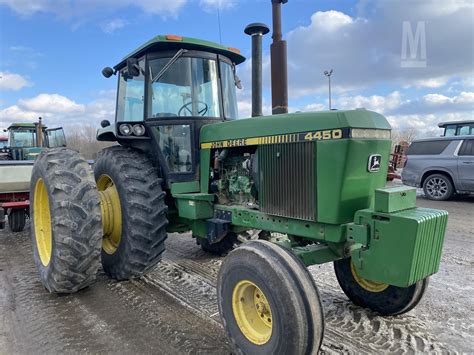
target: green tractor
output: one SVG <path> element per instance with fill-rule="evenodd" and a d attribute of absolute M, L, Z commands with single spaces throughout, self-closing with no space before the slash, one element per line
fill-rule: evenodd
<path fill-rule="evenodd" d="M 44 148 L 66 147 L 66 142 L 63 130 L 61 127 L 50 129 L 43 125 L 41 116 L 37 122 L 33 123 L 12 123 L 5 131 L 8 135 L 8 143 L 1 148 L 0 160 L 34 160 Z"/>
<path fill-rule="evenodd" d="M 415 207 L 415 189 L 402 187 L 385 188 L 391 141 L 390 125 L 382 115 L 364 110 L 334 111 L 286 114 L 236 120 L 237 110 L 235 66 L 245 61 L 237 50 L 213 43 L 179 36 L 156 36 L 127 56 L 113 68 L 103 69 L 104 76 L 118 75 L 116 120 L 114 124 L 104 121 L 97 134 L 97 140 L 119 143 L 100 152 L 91 173 L 88 163 L 74 151 L 64 148 L 45 151 L 36 159 L 31 182 L 31 207 L 34 254 L 41 281 L 50 292 L 63 293 L 75 292 L 92 284 L 100 264 L 107 275 L 119 281 L 139 277 L 153 268 L 161 259 L 168 232 L 190 232 L 204 250 L 226 255 L 219 274 L 217 289 L 221 319 L 231 343 L 239 353 L 315 353 L 321 345 L 324 328 L 323 310 L 316 285 L 306 267 L 333 261 L 336 275 L 342 289 L 352 302 L 385 315 L 403 314 L 416 306 L 426 290 L 429 276 L 438 271 L 447 220 L 447 212 Z M 250 241 L 232 250 L 238 233 L 258 229 L 259 240 Z"/>

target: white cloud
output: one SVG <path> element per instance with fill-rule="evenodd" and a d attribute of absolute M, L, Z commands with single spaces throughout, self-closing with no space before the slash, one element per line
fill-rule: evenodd
<path fill-rule="evenodd" d="M 29 80 L 22 76 L 23 75 L 7 72 L 0 72 L 0 90 L 10 90 L 17 91 L 25 87 L 32 86 L 32 84 Z"/>
<path fill-rule="evenodd" d="M 116 18 L 118 19 L 113 19 L 103 23 L 100 26 L 103 32 L 108 34 L 112 34 L 116 31 L 124 27 L 128 24 L 128 22 L 122 19 Z"/>
<path fill-rule="evenodd" d="M 328 106 L 320 103 L 311 103 L 313 104 L 309 104 L 304 107 L 303 111 L 310 112 L 326 110 L 328 109 Z"/>
<path fill-rule="evenodd" d="M 247 99 L 248 100 L 238 100 L 238 108 L 239 118 L 246 118 L 251 117 L 252 107 L 251 100 Z"/>
<path fill-rule="evenodd" d="M 48 13 L 52 13 L 62 18 L 75 18 L 83 16 L 99 10 L 104 11 L 115 11 L 120 8 L 129 7 L 136 7 L 148 13 L 166 16 L 176 16 L 180 9 L 186 4 L 187 0 L 175 0 L 171 1 L 167 0 L 78 0 L 62 1 L 40 0 L 0 0 L 0 5 L 5 5 L 21 16 L 30 16 L 38 12 Z"/>
<path fill-rule="evenodd" d="M 404 102 L 398 107 L 390 110 L 389 114 L 401 114 L 405 115 L 418 114 L 433 114 L 438 115 L 450 113 L 463 113 L 473 119 L 474 115 L 474 92 L 462 92 L 459 94 L 451 97 L 441 94 L 433 93 L 435 94 L 427 94 L 420 98 L 411 99 Z"/>
<path fill-rule="evenodd" d="M 409 84 L 404 86 L 405 88 L 409 88 L 413 86 L 415 87 L 422 88 L 439 88 L 444 86 L 448 83 L 450 78 L 447 76 L 441 76 L 443 77 L 415 80 Z"/>
<path fill-rule="evenodd" d="M 101 120 L 106 119 L 113 121 L 115 108 L 115 96 L 108 92 L 98 92 L 97 99 L 85 104 L 77 103 L 73 100 L 64 96 L 57 94 L 51 94 L 43 93 L 32 98 L 18 100 L 17 104 L 5 108 L 0 110 L 0 128 L 6 128 L 12 121 L 19 122 L 35 122 L 39 117 L 43 117 L 44 123 L 50 127 L 63 126 L 65 130 L 72 129 L 76 126 L 80 126 L 86 124 L 98 127 Z"/>
<path fill-rule="evenodd" d="M 354 96 L 342 96 L 338 98 L 334 99 L 334 103 L 333 107 L 341 109 L 348 109 L 363 108 L 381 113 L 391 110 L 395 109 L 400 106 L 401 102 L 401 97 L 400 92 L 396 91 L 386 96 L 375 95 L 369 96 L 358 95 Z"/>
<path fill-rule="evenodd" d="M 439 134 L 437 123 L 444 121 L 463 120 L 472 120 L 474 117 L 474 92 L 462 92 L 457 95 L 451 96 L 435 93 L 425 95 L 418 98 L 410 99 L 405 98 L 400 92 L 395 91 L 385 96 L 375 95 L 367 96 L 359 95 L 351 96 L 347 95 L 339 97 L 333 98 L 333 107 L 340 109 L 353 109 L 363 107 L 369 110 L 384 114 L 391 124 L 393 129 L 416 129 L 419 136 L 427 136 Z M 319 102 L 305 106 L 304 111 L 315 111 L 327 108 Z"/>
<path fill-rule="evenodd" d="M 415 129 L 417 138 L 438 136 L 441 132 L 437 125 L 441 122 L 454 121 L 472 120 L 472 114 L 459 112 L 454 113 L 440 114 L 421 114 L 399 115 L 392 115 L 386 116 L 393 129 L 402 131 L 408 129 Z"/>
<path fill-rule="evenodd" d="M 311 26 L 312 26 L 320 31 L 328 32 L 332 32 L 338 30 L 347 25 L 353 23 L 353 19 L 349 16 L 345 14 L 338 11 L 331 10 L 324 12 L 318 12 L 314 13 L 311 17 Z"/>
<path fill-rule="evenodd" d="M 48 113 L 69 114 L 80 114 L 84 112 L 84 105 L 80 105 L 66 97 L 56 94 L 40 94 L 34 98 L 28 99 L 21 99 L 18 101 L 18 105 L 27 111 L 31 111 Z"/>
<path fill-rule="evenodd" d="M 444 7 L 437 0 L 412 1 L 381 1 L 367 0 L 359 2 L 355 17 L 336 11 L 317 12 L 311 16 L 311 22 L 307 25 L 298 27 L 285 35 L 288 42 L 288 61 L 289 93 L 292 98 L 323 92 L 327 89 L 327 82 L 322 71 L 334 68 L 332 79 L 334 92 L 365 88 L 374 85 L 389 83 L 403 87 L 439 88 L 445 85 L 453 78 L 471 77 L 474 69 L 474 23 L 472 19 L 474 8 L 474 1 L 451 1 Z M 426 47 L 427 55 L 425 68 L 401 68 L 402 27 L 404 21 L 409 21 L 415 29 L 419 21 L 424 21 L 426 30 Z"/>
<path fill-rule="evenodd" d="M 17 105 L 13 105 L 0 110 L 0 128 L 6 128 L 12 121 L 19 122 L 30 122 L 34 121 L 42 115 L 39 112 L 27 111 L 21 108 Z"/>
<path fill-rule="evenodd" d="M 204 9 L 208 11 L 213 10 L 218 8 L 220 10 L 226 10 L 232 8 L 236 6 L 238 2 L 237 0 L 200 0 L 200 6 L 204 8 Z"/>

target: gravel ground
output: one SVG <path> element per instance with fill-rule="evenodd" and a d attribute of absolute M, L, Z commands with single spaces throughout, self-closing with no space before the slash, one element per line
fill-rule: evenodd
<path fill-rule="evenodd" d="M 231 353 L 219 321 L 215 291 L 216 276 L 222 259 L 205 254 L 188 235 L 169 235 L 164 259 L 150 274 L 138 280 L 119 283 L 109 279 L 101 272 L 95 285 L 74 295 L 59 296 L 49 294 L 42 286 L 36 274 L 27 226 L 23 233 L 12 233 L 7 230 L 0 231 L 0 353 L 117 353 Z M 457 198 L 447 202 L 433 202 L 418 196 L 418 206 L 446 209 L 450 214 L 442 262 L 439 273 L 431 277 L 428 290 L 419 306 L 405 316 L 385 318 L 351 304 L 344 295 L 337 284 L 331 265 L 314 266 L 310 269 L 320 290 L 325 312 L 327 326 L 322 350 L 329 353 L 432 352 L 471 352 L 474 347 L 473 249 L 474 223 L 474 196 Z"/>

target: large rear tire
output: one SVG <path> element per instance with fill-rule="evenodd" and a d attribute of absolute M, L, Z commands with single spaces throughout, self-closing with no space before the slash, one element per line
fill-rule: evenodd
<path fill-rule="evenodd" d="M 91 170 L 87 162 L 75 151 L 64 148 L 43 151 L 38 157 L 32 171 L 30 200 L 31 232 L 34 256 L 40 279 L 43 284 L 50 292 L 63 293 L 75 292 L 94 283 L 100 262 L 100 249 L 102 233 L 100 205 L 99 198 Z"/>
<path fill-rule="evenodd" d="M 372 281 L 361 278 L 358 274 L 350 258 L 346 258 L 334 262 L 335 273 L 340 286 L 348 298 L 355 304 L 361 307 L 368 308 L 384 316 L 393 316 L 405 313 L 413 309 L 421 300 L 425 292 L 428 285 L 428 278 L 419 281 L 413 285 L 404 288 Z"/>
<path fill-rule="evenodd" d="M 104 224 L 104 234 L 101 257 L 103 269 L 109 276 L 118 280 L 124 280 L 141 276 L 150 270 L 161 260 L 161 256 L 165 249 L 164 241 L 167 237 L 166 229 L 168 222 L 166 214 L 165 194 L 161 186 L 162 181 L 159 177 L 157 170 L 145 154 L 137 150 L 121 146 L 113 146 L 99 152 L 94 168 L 95 177 L 102 202 L 102 213 L 111 217 Z"/>
<path fill-rule="evenodd" d="M 322 307 L 316 286 L 306 267 L 290 252 L 275 244 L 265 241 L 254 241 L 242 245 L 230 253 L 224 260 L 219 273 L 217 288 L 219 309 L 223 325 L 232 345 L 238 354 L 309 354 L 316 353 L 320 347 L 323 336 L 324 322 Z"/>
<path fill-rule="evenodd" d="M 23 209 L 12 209 L 8 215 L 8 223 L 10 228 L 12 232 L 19 232 L 23 231 L 25 226 L 26 220 L 26 211 Z"/>

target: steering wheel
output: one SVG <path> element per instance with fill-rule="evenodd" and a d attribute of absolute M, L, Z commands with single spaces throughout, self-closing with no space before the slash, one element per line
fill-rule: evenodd
<path fill-rule="evenodd" d="M 205 102 L 197 100 L 195 101 L 191 101 L 183 105 L 178 111 L 178 116 L 182 116 L 181 113 L 185 110 L 191 114 L 191 116 L 193 115 L 192 108 L 188 107 L 194 103 L 200 104 L 202 107 L 200 110 L 198 105 L 198 114 L 201 116 L 205 116 L 205 115 L 208 111 L 208 106 Z"/>

